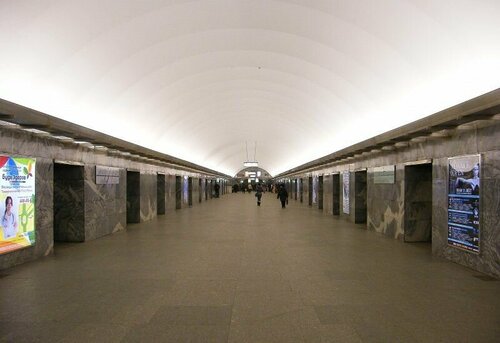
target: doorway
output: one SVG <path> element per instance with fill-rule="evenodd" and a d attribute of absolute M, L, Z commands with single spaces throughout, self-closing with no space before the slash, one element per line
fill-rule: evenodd
<path fill-rule="evenodd" d="M 340 174 L 333 174 L 332 177 L 332 183 L 333 190 L 332 192 L 333 196 L 332 207 L 333 205 L 332 211 L 333 215 L 340 215 Z"/>
<path fill-rule="evenodd" d="M 127 217 L 127 223 L 140 223 L 140 172 L 132 171 L 127 170 L 127 197 L 126 201 Z"/>
<path fill-rule="evenodd" d="M 193 179 L 194 178 L 190 177 L 188 179 L 188 206 L 191 207 L 192 207 L 193 203 Z"/>
<path fill-rule="evenodd" d="M 175 191 L 176 209 L 181 209 L 182 207 L 182 177 L 178 175 L 176 175 Z"/>
<path fill-rule="evenodd" d="M 355 172 L 355 223 L 367 223 L 367 171 L 365 170 Z"/>
<path fill-rule="evenodd" d="M 313 179 L 312 177 L 308 177 L 308 205 L 311 206 L 312 206 L 313 200 Z"/>
<path fill-rule="evenodd" d="M 299 186 L 300 198 L 300 202 L 303 203 L 303 178 L 300 178 Z"/>
<path fill-rule="evenodd" d="M 160 215 L 164 215 L 166 211 L 165 190 L 165 175 L 163 174 L 157 174 L 157 214 Z"/>
<path fill-rule="evenodd" d="M 412 165 L 405 166 L 405 192 L 404 199 L 405 203 L 404 222 L 404 242 L 432 242 L 432 163 L 426 164 Z"/>
<path fill-rule="evenodd" d="M 324 185 L 324 176 L 322 175 L 318 177 L 318 209 L 322 210 L 323 208 L 323 197 L 324 191 L 323 193 Z"/>
<path fill-rule="evenodd" d="M 54 163 L 54 194 L 53 198 L 54 242 L 85 242 L 85 223 L 84 176 L 84 166 Z"/>
<path fill-rule="evenodd" d="M 199 201 L 197 202 L 201 203 L 202 201 L 203 188 L 202 187 L 202 180 L 200 177 L 198 180 L 198 189 Z"/>

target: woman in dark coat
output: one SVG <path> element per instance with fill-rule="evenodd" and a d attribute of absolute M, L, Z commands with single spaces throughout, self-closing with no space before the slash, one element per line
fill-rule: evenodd
<path fill-rule="evenodd" d="M 277 198 L 279 198 L 281 202 L 282 208 L 283 208 L 287 207 L 285 205 L 288 199 L 288 193 L 284 186 L 285 185 L 280 185 L 280 187 L 278 193 Z"/>

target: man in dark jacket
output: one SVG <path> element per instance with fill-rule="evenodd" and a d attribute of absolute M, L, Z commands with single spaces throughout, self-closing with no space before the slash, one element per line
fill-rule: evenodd
<path fill-rule="evenodd" d="M 280 185 L 280 187 L 278 193 L 277 198 L 279 198 L 281 202 L 282 208 L 283 208 L 287 207 L 285 205 L 288 199 L 288 193 L 284 186 L 285 185 Z"/>
<path fill-rule="evenodd" d="M 259 182 L 256 187 L 256 191 L 255 195 L 257 198 L 257 205 L 260 206 L 261 202 L 262 195 L 263 191 L 263 188 L 261 184 Z"/>

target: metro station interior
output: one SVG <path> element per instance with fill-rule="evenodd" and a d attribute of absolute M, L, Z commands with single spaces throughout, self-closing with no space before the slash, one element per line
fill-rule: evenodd
<path fill-rule="evenodd" d="M 280 0 L 22 1 L 0 0 L 0 169 L 0 342 L 500 342 L 500 318 L 500 1 L 364 1 Z"/>

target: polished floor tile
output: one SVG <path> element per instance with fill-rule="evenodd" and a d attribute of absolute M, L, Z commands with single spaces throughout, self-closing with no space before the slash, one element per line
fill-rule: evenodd
<path fill-rule="evenodd" d="M 56 244 L 54 255 L 3 271 L 0 281 L 0 341 L 11 342 L 345 342 L 500 342 L 500 282 L 475 277 L 480 273 L 432 256 L 429 244 L 406 244 L 380 235 L 293 201 L 283 211 L 275 197 L 266 193 L 261 207 L 257 207 L 253 195 L 231 194 L 187 209 L 172 211 L 149 222 L 129 225 L 126 231 L 81 244 Z"/>

